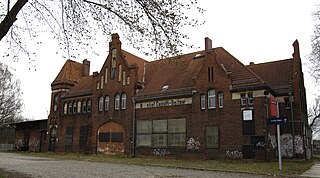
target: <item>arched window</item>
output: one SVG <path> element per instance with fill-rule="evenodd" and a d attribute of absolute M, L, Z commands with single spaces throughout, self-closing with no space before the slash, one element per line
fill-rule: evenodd
<path fill-rule="evenodd" d="M 87 112 L 91 112 L 91 101 L 90 98 L 87 102 Z"/>
<path fill-rule="evenodd" d="M 82 103 L 82 111 L 83 113 L 87 112 L 87 103 L 85 99 Z"/>
<path fill-rule="evenodd" d="M 121 109 L 124 109 L 122 110 L 126 109 L 126 95 L 124 92 L 121 96 Z"/>
<path fill-rule="evenodd" d="M 77 111 L 77 102 L 75 100 L 73 103 L 73 113 L 76 113 Z"/>
<path fill-rule="evenodd" d="M 81 105 L 81 101 L 78 101 L 77 104 L 77 113 L 81 113 L 81 107 L 82 109 Z"/>
<path fill-rule="evenodd" d="M 105 99 L 105 111 L 109 111 L 110 105 L 110 100 L 109 96 L 106 96 Z"/>
<path fill-rule="evenodd" d="M 69 109 L 68 113 L 71 114 L 72 114 L 72 102 L 69 102 L 68 105 Z"/>
<path fill-rule="evenodd" d="M 54 105 L 53 110 L 56 111 L 57 111 L 58 105 L 58 95 L 55 95 L 54 100 Z"/>
<path fill-rule="evenodd" d="M 118 94 L 116 94 L 115 97 L 114 109 L 117 110 L 119 110 L 120 100 L 120 95 Z"/>
<path fill-rule="evenodd" d="M 67 114 L 68 110 L 68 103 L 66 101 L 64 104 L 64 109 L 63 114 Z"/>
<path fill-rule="evenodd" d="M 211 109 L 216 108 L 216 98 L 215 91 L 214 89 L 210 89 L 209 91 L 208 89 L 208 109 Z"/>
<path fill-rule="evenodd" d="M 103 111 L 103 98 L 101 95 L 99 98 L 98 108 L 100 112 Z"/>

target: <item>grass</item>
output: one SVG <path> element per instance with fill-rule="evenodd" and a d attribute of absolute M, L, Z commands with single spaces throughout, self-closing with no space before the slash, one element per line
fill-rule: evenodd
<path fill-rule="evenodd" d="M 305 171 L 309 169 L 315 162 L 320 160 L 319 156 L 310 160 L 304 161 L 296 159 L 284 160 L 282 164 L 282 171 L 280 174 L 278 162 L 259 162 L 252 160 L 188 160 L 168 158 L 152 157 L 140 157 L 132 158 L 124 156 L 112 155 L 87 155 L 75 153 L 29 153 L 25 152 L 20 154 L 28 156 L 46 157 L 58 159 L 67 159 L 87 161 L 93 161 L 110 163 L 123 164 L 129 164 L 151 166 L 158 166 L 200 170 L 213 171 L 236 172 L 256 174 L 274 175 L 297 176 L 301 174 Z"/>

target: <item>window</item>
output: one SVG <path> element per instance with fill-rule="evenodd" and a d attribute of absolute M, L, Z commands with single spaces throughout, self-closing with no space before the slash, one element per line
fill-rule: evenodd
<path fill-rule="evenodd" d="M 83 150 L 83 148 L 84 150 L 86 145 L 88 133 L 88 127 L 86 124 L 85 126 L 81 126 L 80 129 L 79 145 L 79 148 Z"/>
<path fill-rule="evenodd" d="M 81 105 L 81 101 L 78 101 L 77 104 L 77 113 L 81 113 L 81 107 L 82 109 Z"/>
<path fill-rule="evenodd" d="M 223 93 L 218 93 L 218 106 L 219 108 L 223 108 Z"/>
<path fill-rule="evenodd" d="M 117 49 L 115 48 L 113 49 L 112 50 L 112 58 L 116 58 L 117 54 Z"/>
<path fill-rule="evenodd" d="M 208 109 L 211 109 L 216 108 L 215 90 L 211 89 L 209 90 L 208 91 Z"/>
<path fill-rule="evenodd" d="M 122 80 L 123 78 L 122 85 L 125 86 L 126 84 L 126 72 L 124 70 L 122 73 Z"/>
<path fill-rule="evenodd" d="M 127 76 L 127 85 L 130 85 L 130 76 Z"/>
<path fill-rule="evenodd" d="M 69 114 L 72 114 L 72 102 L 69 102 L 68 106 L 69 108 L 69 112 L 68 110 Z"/>
<path fill-rule="evenodd" d="M 54 100 L 54 106 L 53 110 L 56 111 L 57 111 L 58 103 L 58 95 L 55 95 Z"/>
<path fill-rule="evenodd" d="M 110 73 L 111 71 L 110 78 L 110 79 L 114 79 L 116 74 L 116 49 L 113 49 L 112 52 L 111 66 L 111 70 Z"/>
<path fill-rule="evenodd" d="M 200 97 L 200 108 L 203 110 L 207 109 L 206 108 L 205 103 L 206 101 L 205 100 L 206 96 L 203 94 L 201 94 Z"/>
<path fill-rule="evenodd" d="M 247 102 L 246 104 L 247 101 L 246 100 L 246 94 L 241 94 L 240 96 L 241 104 L 242 106 L 246 106 Z"/>
<path fill-rule="evenodd" d="M 121 109 L 124 109 L 122 110 L 126 109 L 126 95 L 124 92 L 121 96 Z"/>
<path fill-rule="evenodd" d="M 99 98 L 98 108 L 99 112 L 103 111 L 103 98 L 101 95 Z"/>
<path fill-rule="evenodd" d="M 100 85 L 100 89 L 103 89 L 104 80 L 104 76 L 102 75 L 101 74 Z"/>
<path fill-rule="evenodd" d="M 73 126 L 68 126 L 66 127 L 65 142 L 65 147 L 68 151 L 69 150 L 72 148 L 73 142 Z"/>
<path fill-rule="evenodd" d="M 66 114 L 67 114 L 68 110 L 68 103 L 66 103 L 68 102 L 64 103 L 64 109 L 63 113 Z"/>
<path fill-rule="evenodd" d="M 99 133 L 99 142 L 110 142 L 110 133 Z"/>
<path fill-rule="evenodd" d="M 120 95 L 118 94 L 116 94 L 115 97 L 114 109 L 117 110 L 119 110 L 120 99 Z"/>
<path fill-rule="evenodd" d="M 254 102 L 253 93 L 248 93 L 248 103 L 249 105 L 253 105 Z"/>
<path fill-rule="evenodd" d="M 110 100 L 109 96 L 106 96 L 105 99 L 105 111 L 109 111 L 110 104 Z"/>
<path fill-rule="evenodd" d="M 219 148 L 219 130 L 218 126 L 206 126 L 206 148 Z"/>
<path fill-rule="evenodd" d="M 161 119 L 163 120 L 143 121 L 138 121 L 137 124 L 137 146 L 145 146 L 162 147 L 173 146 L 184 147 L 186 143 L 185 141 L 186 139 L 186 120 L 184 119 Z"/>
<path fill-rule="evenodd" d="M 123 66 L 119 65 L 118 78 L 119 83 L 121 81 L 122 71 L 122 67 Z"/>
<path fill-rule="evenodd" d="M 91 112 L 91 101 L 90 98 L 87 102 L 87 112 Z"/>
<path fill-rule="evenodd" d="M 87 112 L 87 102 L 84 100 L 82 103 L 82 111 L 83 113 Z"/>
<path fill-rule="evenodd" d="M 98 90 L 100 86 L 99 82 L 97 82 L 96 85 L 96 89 Z"/>
<path fill-rule="evenodd" d="M 111 135 L 111 142 L 123 142 L 123 133 L 121 132 L 112 132 Z"/>
<path fill-rule="evenodd" d="M 213 81 L 214 74 L 213 67 L 208 67 L 208 81 L 211 82 Z"/>
<path fill-rule="evenodd" d="M 76 113 L 77 111 L 77 104 L 75 100 L 73 103 L 73 113 Z"/>
<path fill-rule="evenodd" d="M 169 119 L 168 122 L 168 145 L 171 146 L 185 146 L 186 136 L 186 119 Z"/>
<path fill-rule="evenodd" d="M 254 113 L 252 109 L 244 109 L 246 110 L 242 110 L 242 122 L 243 134 L 254 134 L 255 132 L 255 126 L 254 117 Z"/>

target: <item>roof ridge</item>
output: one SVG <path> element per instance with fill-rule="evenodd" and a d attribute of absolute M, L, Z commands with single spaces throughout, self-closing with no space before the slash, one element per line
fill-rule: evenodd
<path fill-rule="evenodd" d="M 247 65 L 246 66 L 262 65 L 266 64 L 275 63 L 276 63 L 288 61 L 294 59 L 292 58 L 287 58 L 289 59 L 285 59 L 279 60 L 271 61 L 260 63 L 255 63 Z"/>
<path fill-rule="evenodd" d="M 241 65 L 252 74 L 259 80 L 261 81 L 259 82 L 266 83 L 263 79 L 250 69 L 235 57 L 225 49 L 222 47 L 217 47 L 217 49 L 219 48 L 226 52 L 226 53 L 232 57 L 235 61 Z"/>

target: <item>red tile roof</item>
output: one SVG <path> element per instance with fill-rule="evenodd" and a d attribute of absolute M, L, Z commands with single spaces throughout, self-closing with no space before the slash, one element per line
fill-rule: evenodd
<path fill-rule="evenodd" d="M 52 83 L 52 85 L 62 82 L 68 82 L 75 83 L 82 77 L 83 77 L 84 70 L 83 65 L 84 64 L 80 63 L 70 60 L 67 60 L 64 65 L 55 79 Z"/>
<path fill-rule="evenodd" d="M 86 76 L 81 78 L 77 81 L 77 85 L 75 86 L 66 93 L 63 97 L 70 97 L 82 95 L 88 95 L 92 94 L 93 87 L 95 86 L 93 81 L 93 77 L 92 75 L 90 76 Z"/>
<path fill-rule="evenodd" d="M 292 63 L 292 59 L 285 59 L 287 60 L 282 60 L 264 63 L 257 64 L 253 64 L 246 66 L 258 75 L 269 85 L 270 85 L 273 90 L 279 94 L 292 91 L 291 90 L 291 88 L 290 84 L 292 81 L 291 77 L 292 75 L 292 68 L 293 70 Z"/>
<path fill-rule="evenodd" d="M 149 62 L 145 60 L 128 52 L 124 50 L 122 50 L 123 57 L 125 58 L 129 66 L 132 65 L 137 64 L 138 68 L 139 68 L 138 71 L 138 80 L 142 81 L 143 77 L 144 64 Z"/>

